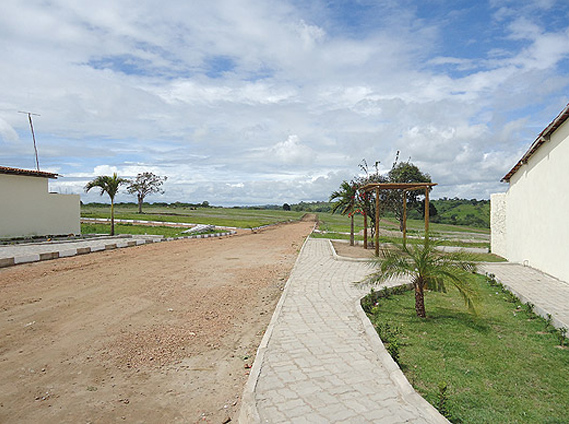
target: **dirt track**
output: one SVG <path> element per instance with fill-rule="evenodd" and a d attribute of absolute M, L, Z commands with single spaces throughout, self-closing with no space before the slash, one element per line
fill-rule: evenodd
<path fill-rule="evenodd" d="M 136 247 L 7 268 L 0 270 L 0 422 L 37 423 L 105 423 L 109 422 L 148 423 L 226 422 L 228 418 L 236 419 L 241 394 L 254 354 L 305 237 L 312 230 L 313 222 L 300 222 L 266 229 L 258 233 L 219 239 L 186 240 Z"/>

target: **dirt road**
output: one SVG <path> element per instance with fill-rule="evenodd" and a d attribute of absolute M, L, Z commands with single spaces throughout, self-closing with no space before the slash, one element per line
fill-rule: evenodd
<path fill-rule="evenodd" d="M 135 247 L 0 269 L 0 423 L 185 423 L 204 422 L 221 423 L 237 416 L 242 391 L 258 345 L 304 239 L 310 233 L 314 222 L 301 222 L 266 229 L 258 233 L 218 239 L 185 240 Z"/>

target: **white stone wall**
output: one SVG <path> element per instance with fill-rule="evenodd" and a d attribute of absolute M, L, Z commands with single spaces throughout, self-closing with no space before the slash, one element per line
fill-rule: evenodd
<path fill-rule="evenodd" d="M 48 178 L 7 174 L 0 174 L 0 238 L 31 236 L 74 234 L 80 234 L 80 195 L 72 195 L 50 194 L 48 190 Z"/>
<path fill-rule="evenodd" d="M 491 235 L 491 252 L 502 257 L 506 258 L 507 256 L 506 209 L 506 200 L 507 196 L 506 193 L 497 193 L 491 195 L 490 215 Z"/>
<path fill-rule="evenodd" d="M 505 257 L 510 261 L 526 264 L 563 280 L 569 282 L 569 145 L 569 122 L 566 122 L 551 135 L 551 139 L 543 144 L 531 158 L 511 177 L 509 189 L 505 196 L 506 246 L 500 246 L 500 235 L 496 233 L 497 243 L 497 251 L 503 249 Z"/>

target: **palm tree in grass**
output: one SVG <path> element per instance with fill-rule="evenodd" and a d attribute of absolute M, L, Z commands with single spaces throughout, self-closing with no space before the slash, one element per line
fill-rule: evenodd
<path fill-rule="evenodd" d="M 354 183 L 348 182 L 344 180 L 340 185 L 340 189 L 333 192 L 330 196 L 330 202 L 334 202 L 332 209 L 332 213 L 340 212 L 343 215 L 349 214 L 351 218 L 350 235 L 350 245 L 354 246 L 354 214 L 357 205 L 356 194 L 357 188 Z"/>
<path fill-rule="evenodd" d="M 120 185 L 129 183 L 130 180 L 123 178 L 118 177 L 117 173 L 114 173 L 112 177 L 110 176 L 99 176 L 94 179 L 86 184 L 84 188 L 85 192 L 89 192 L 92 188 L 100 188 L 100 193 L 101 197 L 106 192 L 110 198 L 111 202 L 111 231 L 110 236 L 114 235 L 114 199 L 119 189 Z"/>
<path fill-rule="evenodd" d="M 447 283 L 454 285 L 462 296 L 467 307 L 473 311 L 473 300 L 475 293 L 470 284 L 474 276 L 476 266 L 471 255 L 463 250 L 450 253 L 443 253 L 437 250 L 437 243 L 426 236 L 421 244 L 413 245 L 395 244 L 393 248 L 383 248 L 381 257 L 372 259 L 372 264 L 376 267 L 376 271 L 368 275 L 361 283 L 379 284 L 393 278 L 409 276 L 414 287 L 415 297 L 415 309 L 418 317 L 426 318 L 424 295 L 426 290 L 446 292 Z"/>

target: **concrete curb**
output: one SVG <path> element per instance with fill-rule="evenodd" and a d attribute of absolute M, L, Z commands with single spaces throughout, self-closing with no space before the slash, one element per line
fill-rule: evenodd
<path fill-rule="evenodd" d="M 70 243 L 62 243 L 65 247 L 51 251 L 34 254 L 30 254 L 4 258 L 0 258 L 0 268 L 8 267 L 28 263 L 74 256 L 107 250 L 111 250 L 161 242 L 188 239 L 212 238 L 232 235 L 236 234 L 236 231 L 228 231 L 230 232 L 208 234 L 180 237 L 175 238 L 171 237 L 166 238 L 162 237 L 160 238 L 142 237 L 136 240 L 129 240 L 133 236 L 127 237 L 121 236 L 121 239 L 110 243 L 78 248 L 71 248 L 66 245 Z M 75 240 L 75 242 L 89 242 L 89 240 Z"/>

